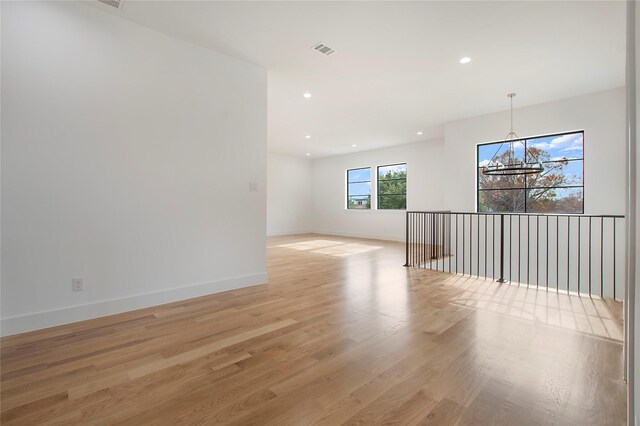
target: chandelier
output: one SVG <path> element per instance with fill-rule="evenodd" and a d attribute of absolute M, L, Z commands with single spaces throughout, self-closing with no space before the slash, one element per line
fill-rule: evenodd
<path fill-rule="evenodd" d="M 499 175 L 503 176 L 524 175 L 529 175 L 541 173 L 544 169 L 541 163 L 535 155 L 527 148 L 525 144 L 517 135 L 513 129 L 513 98 L 517 94 L 513 93 L 507 95 L 510 100 L 510 106 L 511 128 L 504 141 L 501 143 L 496 152 L 486 166 L 481 167 L 482 174 L 487 175 Z M 498 161 L 497 156 L 504 144 L 509 144 L 508 157 L 508 162 L 505 164 Z M 515 145 L 518 143 L 523 146 L 525 154 L 525 161 L 517 161 L 515 154 Z M 527 155 L 534 159 L 536 162 L 526 162 Z"/>

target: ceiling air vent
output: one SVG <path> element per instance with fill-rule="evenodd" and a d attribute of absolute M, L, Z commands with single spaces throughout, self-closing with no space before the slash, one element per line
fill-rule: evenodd
<path fill-rule="evenodd" d="M 326 56 L 328 56 L 336 52 L 335 51 L 335 50 L 324 44 L 320 43 L 319 43 L 312 48 Z"/>
<path fill-rule="evenodd" d="M 119 9 L 121 8 L 124 1 L 125 0 L 98 0 L 99 2 L 112 7 Z"/>

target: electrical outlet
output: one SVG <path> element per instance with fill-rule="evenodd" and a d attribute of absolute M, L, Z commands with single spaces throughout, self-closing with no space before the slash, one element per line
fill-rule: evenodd
<path fill-rule="evenodd" d="M 249 182 L 249 192 L 258 192 L 257 185 L 257 183 L 255 182 Z"/>
<path fill-rule="evenodd" d="M 83 278 L 75 278 L 73 279 L 72 280 L 72 291 L 83 291 L 84 289 L 84 287 Z"/>

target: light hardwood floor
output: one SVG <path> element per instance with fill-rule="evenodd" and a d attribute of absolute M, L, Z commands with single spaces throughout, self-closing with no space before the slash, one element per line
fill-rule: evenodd
<path fill-rule="evenodd" d="M 1 424 L 13 424 L 204 424 L 227 423 L 242 425 L 371 424 L 527 424 L 622 425 L 625 421 L 625 385 L 622 379 L 621 305 L 616 302 L 566 295 L 430 271 L 403 268 L 403 245 L 396 243 L 318 235 L 301 235 L 268 239 L 268 284 L 1 339 Z"/>

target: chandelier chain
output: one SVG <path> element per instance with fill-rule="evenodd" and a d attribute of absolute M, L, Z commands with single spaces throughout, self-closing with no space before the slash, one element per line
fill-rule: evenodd
<path fill-rule="evenodd" d="M 510 100 L 510 130 L 505 140 L 501 143 L 487 166 L 482 167 L 482 173 L 486 175 L 524 175 L 541 173 L 544 169 L 541 162 L 538 160 L 537 156 L 533 154 L 522 140 L 518 136 L 514 131 L 513 122 L 513 98 L 517 95 L 512 92 L 507 95 Z M 498 163 L 497 158 L 498 153 L 505 143 L 509 143 L 508 154 L 508 164 L 504 164 Z M 517 141 L 524 146 L 524 161 L 516 162 L 515 148 L 514 145 Z M 536 160 L 537 164 L 526 162 L 527 155 Z"/>

